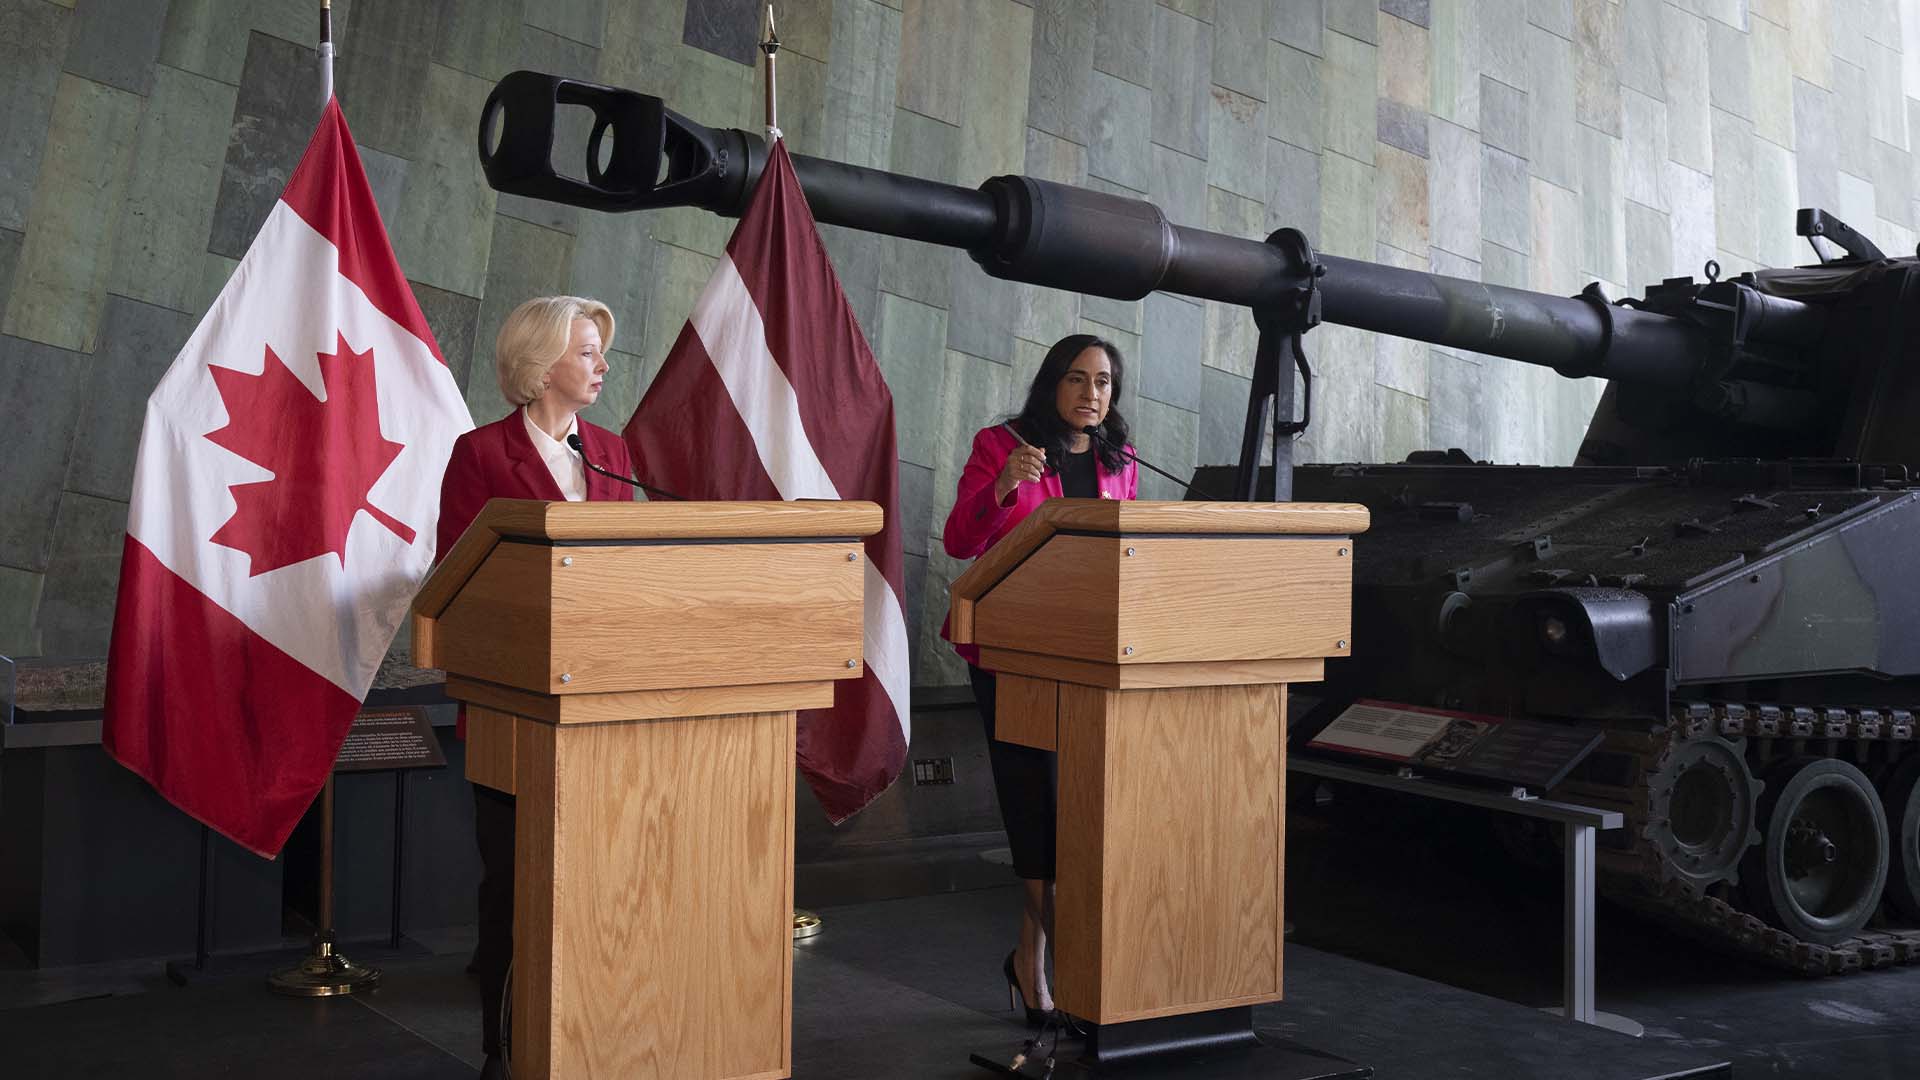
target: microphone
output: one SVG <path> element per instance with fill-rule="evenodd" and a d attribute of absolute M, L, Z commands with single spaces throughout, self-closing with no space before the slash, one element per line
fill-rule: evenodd
<path fill-rule="evenodd" d="M 580 434 L 576 432 L 569 434 L 566 439 L 567 445 L 580 456 L 584 466 L 591 471 L 638 488 L 652 497 L 663 498 L 675 501 L 687 501 L 681 496 L 646 484 L 621 474 L 607 470 L 593 463 L 585 452 Z"/>
<path fill-rule="evenodd" d="M 1196 487 L 1189 481 L 1185 481 L 1139 458 L 1137 454 L 1121 446 L 1115 445 L 1103 435 L 1097 425 L 1087 425 L 1080 430 L 1102 445 L 1111 448 L 1125 457 L 1159 475 L 1182 485 L 1183 489 L 1200 494 L 1206 501 L 1222 501 L 1204 490 Z"/>

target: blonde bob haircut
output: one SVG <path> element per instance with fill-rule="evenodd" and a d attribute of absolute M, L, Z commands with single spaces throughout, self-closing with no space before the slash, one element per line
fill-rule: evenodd
<path fill-rule="evenodd" d="M 566 351 L 574 320 L 590 319 L 600 332 L 602 350 L 612 349 L 616 323 L 607 305 L 593 299 L 573 296 L 551 296 L 531 299 L 518 306 L 507 318 L 496 339 L 496 368 L 499 387 L 506 400 L 517 407 L 529 404 L 545 391 L 544 377 Z"/>

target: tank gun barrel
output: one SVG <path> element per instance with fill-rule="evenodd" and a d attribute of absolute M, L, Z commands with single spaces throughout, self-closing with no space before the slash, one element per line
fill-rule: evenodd
<path fill-rule="evenodd" d="M 1330 255 L 1311 256 L 1309 266 L 1280 245 L 1174 224 L 1150 202 L 1022 176 L 995 177 L 974 189 L 796 154 L 793 165 L 817 221 L 967 250 L 988 273 L 1007 279 L 1131 301 L 1157 290 L 1264 310 L 1295 304 L 1304 290 L 1317 290 L 1323 319 L 1343 325 L 1551 367 L 1570 377 L 1598 377 L 1677 387 L 1692 381 L 1696 358 L 1706 355 L 1701 329 L 1685 320 L 1610 305 L 1599 295 L 1556 296 Z M 490 183 L 501 191 L 604 210 L 694 206 L 732 217 L 742 213 L 768 157 L 767 143 L 757 133 L 707 128 L 672 112 L 656 97 L 524 71 L 503 78 L 489 97 L 481 122 L 481 159 Z M 563 107 L 585 107 L 596 116 L 581 180 L 553 170 L 555 118 Z"/>

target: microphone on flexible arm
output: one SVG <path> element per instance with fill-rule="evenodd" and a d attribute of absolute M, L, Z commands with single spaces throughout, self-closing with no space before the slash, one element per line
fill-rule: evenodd
<path fill-rule="evenodd" d="M 1087 425 L 1080 430 L 1102 445 L 1111 448 L 1125 457 L 1159 475 L 1182 485 L 1185 490 L 1198 493 L 1206 501 L 1223 501 L 1204 490 L 1196 487 L 1189 481 L 1182 481 L 1177 477 L 1139 458 L 1137 453 L 1113 443 L 1104 436 L 1097 425 Z"/>
<path fill-rule="evenodd" d="M 675 501 L 687 501 L 681 496 L 665 490 L 656 488 L 632 478 L 603 468 L 591 461 L 586 454 L 580 435 L 576 432 L 568 435 L 566 439 L 567 445 L 579 455 L 586 468 L 607 477 L 618 480 L 641 490 L 651 497 L 662 498 Z"/>

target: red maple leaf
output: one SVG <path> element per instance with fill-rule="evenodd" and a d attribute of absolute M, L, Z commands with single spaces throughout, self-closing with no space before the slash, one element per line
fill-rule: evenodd
<path fill-rule="evenodd" d="M 363 510 L 410 545 L 415 539 L 415 530 L 367 502 L 368 493 L 405 446 L 384 438 L 380 432 L 373 352 L 354 353 L 339 334 L 335 353 L 317 353 L 326 397 L 317 399 L 268 346 L 260 375 L 212 365 L 210 371 L 228 413 L 228 423 L 205 438 L 273 473 L 273 479 L 229 486 L 237 504 L 234 514 L 210 537 L 213 542 L 248 554 L 251 577 L 328 553 L 336 554 L 345 566 L 347 538 L 355 516 Z"/>

